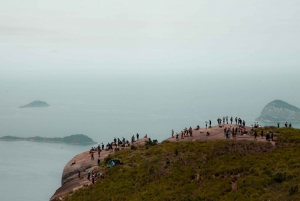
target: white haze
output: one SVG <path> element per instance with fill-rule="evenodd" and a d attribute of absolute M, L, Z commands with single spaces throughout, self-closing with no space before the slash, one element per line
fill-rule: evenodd
<path fill-rule="evenodd" d="M 151 122 L 145 127 L 148 119 L 189 118 L 184 121 L 179 119 L 163 124 L 157 132 L 168 132 L 173 127 L 194 126 L 205 119 L 226 115 L 234 115 L 247 116 L 251 122 L 258 116 L 263 106 L 274 99 L 281 99 L 299 107 L 298 78 L 300 74 L 299 62 L 300 37 L 300 2 L 295 0 L 235 1 L 198 1 L 189 0 L 155 1 L 114 1 L 92 0 L 86 1 L 72 0 L 54 1 L 38 0 L 2 0 L 0 10 L 0 96 L 2 115 L 0 135 L 24 133 L 22 135 L 49 135 L 54 132 L 60 135 L 83 133 L 93 135 L 100 130 L 107 132 L 111 129 L 115 132 L 121 130 L 115 124 L 122 124 L 127 133 L 139 132 L 134 121 L 126 122 L 126 119 L 140 118 L 139 128 L 144 127 L 143 133 L 153 131 L 159 122 Z M 42 100 L 48 102 L 53 109 L 46 120 L 33 113 L 20 114 L 20 110 L 11 110 L 34 100 Z M 109 112 L 110 117 L 100 124 L 104 110 L 112 111 L 117 109 L 118 113 Z M 110 118 L 120 118 L 120 121 L 109 121 Z M 37 120 L 40 124 L 36 128 L 32 126 Z M 34 117 L 25 121 L 27 115 Z M 82 106 L 90 106 L 85 111 Z M 167 138 L 161 135 L 160 139 Z M 90 123 L 79 124 L 86 121 Z"/>

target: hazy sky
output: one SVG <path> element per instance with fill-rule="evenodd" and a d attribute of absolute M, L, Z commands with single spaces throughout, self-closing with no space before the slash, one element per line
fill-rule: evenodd
<path fill-rule="evenodd" d="M 300 45 L 300 0 L 225 0 L 154 0 L 150 1 L 138 0 L 90 0 L 86 1 L 80 0 L 2 0 L 0 10 L 0 78 L 23 76 L 67 76 L 71 75 L 84 76 L 96 76 L 115 73 L 120 75 L 133 74 L 200 74 L 207 73 L 245 72 L 278 73 L 287 72 L 300 75 L 299 61 Z"/>

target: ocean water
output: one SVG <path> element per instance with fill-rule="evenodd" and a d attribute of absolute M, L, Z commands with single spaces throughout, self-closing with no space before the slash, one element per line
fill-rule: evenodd
<path fill-rule="evenodd" d="M 85 146 L 74 146 L 62 144 L 39 143 L 35 142 L 6 142 L 0 141 L 0 150 L 1 154 L 0 161 L 1 183 L 0 181 L 1 196 L 1 200 L 13 201 L 17 200 L 32 201 L 38 201 L 49 200 L 56 190 L 61 184 L 61 177 L 63 168 L 69 160 L 78 153 L 89 150 L 89 147 Z"/>
<path fill-rule="evenodd" d="M 129 139 L 138 132 L 142 138 L 146 133 L 150 137 L 161 142 L 170 136 L 172 128 L 177 133 L 186 127 L 199 125 L 204 128 L 206 120 L 211 119 L 214 126 L 218 117 L 229 116 L 240 117 L 245 120 L 247 125 L 253 124 L 266 104 L 276 99 L 280 99 L 299 107 L 300 103 L 299 94 L 295 93 L 297 86 L 297 75 L 280 75 L 276 76 L 256 75 L 244 75 L 240 77 L 238 73 L 232 75 L 228 74 L 200 75 L 128 76 L 109 76 L 84 78 L 80 77 L 54 78 L 21 78 L 17 80 L 7 79 L 1 80 L 0 91 L 0 136 L 10 135 L 24 137 L 36 136 L 49 137 L 62 137 L 74 134 L 85 134 L 97 142 L 110 143 L 114 137 L 124 137 Z M 35 200 L 39 201 L 48 200 L 60 185 L 62 171 L 65 165 L 73 156 L 89 149 L 89 146 L 76 146 L 72 145 L 26 142 L 0 142 L 1 153 L 0 158 L 0 188 L 3 199 L 8 201 L 21 200 Z M 17 108 L 35 100 L 45 101 L 51 106 L 44 108 Z M 299 124 L 292 125 L 299 128 Z"/>

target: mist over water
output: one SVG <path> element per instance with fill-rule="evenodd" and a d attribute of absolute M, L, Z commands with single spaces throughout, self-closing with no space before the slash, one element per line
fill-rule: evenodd
<path fill-rule="evenodd" d="M 280 80 L 275 76 L 269 77 L 265 75 L 252 75 L 239 77 L 238 73 L 234 74 L 213 74 L 206 76 L 197 75 L 155 76 L 110 76 L 98 78 L 78 79 L 43 80 L 33 79 L 27 82 L 26 80 L 9 81 L 0 88 L 1 97 L 0 136 L 10 135 L 24 137 L 36 136 L 49 137 L 62 137 L 73 134 L 85 134 L 97 141 L 106 143 L 112 141 L 113 137 L 122 137 L 129 138 L 138 132 L 142 137 L 146 133 L 152 138 L 161 141 L 169 137 L 172 128 L 178 133 L 185 127 L 200 125 L 201 127 L 205 126 L 205 121 L 211 119 L 215 126 L 217 117 L 229 116 L 245 118 L 247 124 L 251 125 L 260 114 L 263 107 L 268 103 L 276 99 L 280 99 L 296 106 L 300 106 L 299 95 L 293 92 L 297 85 L 297 79 L 291 79 L 293 75 L 280 75 Z M 35 100 L 45 101 L 51 106 L 44 108 L 17 108 Z"/>

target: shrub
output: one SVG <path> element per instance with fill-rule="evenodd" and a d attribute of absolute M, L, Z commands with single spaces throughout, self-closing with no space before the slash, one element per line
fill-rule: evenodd
<path fill-rule="evenodd" d="M 289 191 L 289 195 L 291 195 L 295 194 L 298 190 L 298 185 L 294 186 L 296 187 L 291 187 L 291 189 Z"/>
<path fill-rule="evenodd" d="M 138 148 L 136 146 L 132 145 L 130 147 L 131 150 L 136 150 Z"/>

